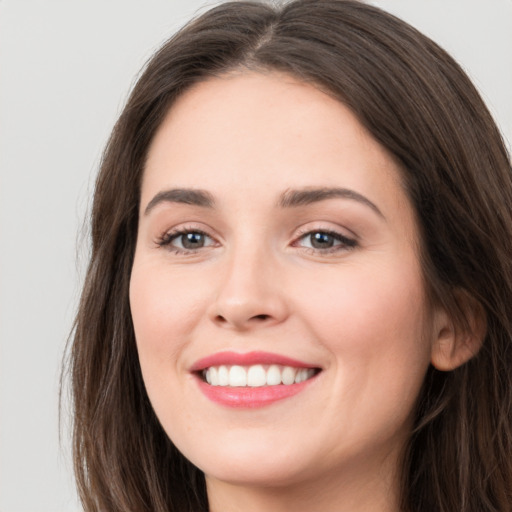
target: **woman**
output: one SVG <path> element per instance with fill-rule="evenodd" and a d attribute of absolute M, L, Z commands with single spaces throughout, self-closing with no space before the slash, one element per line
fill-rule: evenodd
<path fill-rule="evenodd" d="M 177 33 L 152 59 L 135 87 L 108 144 L 97 183 L 92 216 L 92 255 L 77 320 L 72 356 L 75 415 L 75 470 L 85 510 L 211 511 L 236 510 L 508 511 L 512 502 L 511 422 L 512 390 L 512 171 L 500 134 L 470 81 L 446 53 L 412 28 L 381 10 L 350 0 L 300 0 L 278 7 L 255 3 L 226 3 L 208 12 Z"/>

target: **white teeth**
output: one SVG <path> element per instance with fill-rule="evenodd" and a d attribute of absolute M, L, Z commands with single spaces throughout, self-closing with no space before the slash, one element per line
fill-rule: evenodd
<path fill-rule="evenodd" d="M 213 367 L 209 369 L 211 370 L 211 371 L 209 376 L 211 385 L 216 386 L 218 385 L 218 373 L 217 368 Z"/>
<path fill-rule="evenodd" d="M 234 365 L 230 368 L 229 373 L 229 387 L 245 387 L 247 384 L 247 372 L 243 367 Z"/>
<path fill-rule="evenodd" d="M 273 386 L 282 384 L 289 385 L 307 380 L 315 375 L 315 370 L 311 368 L 298 368 L 287 366 L 271 365 L 267 368 L 262 365 L 254 365 L 247 367 L 243 367 L 238 365 L 230 366 L 222 365 L 218 367 L 213 366 L 203 371 L 203 375 L 207 383 L 213 386 L 246 387 L 250 387 Z"/>
<path fill-rule="evenodd" d="M 220 366 L 218 369 L 218 385 L 222 386 L 226 386 L 229 385 L 229 371 L 227 367 L 225 366 Z"/>
<path fill-rule="evenodd" d="M 308 379 L 308 369 L 304 368 L 298 370 L 296 375 L 295 378 L 295 383 L 299 383 L 304 381 Z"/>
<path fill-rule="evenodd" d="M 290 385 L 294 383 L 295 381 L 295 376 L 297 371 L 295 368 L 289 367 L 288 366 L 283 368 L 282 375 L 282 383 L 286 385 Z"/>
<path fill-rule="evenodd" d="M 265 385 L 267 381 L 266 373 L 264 368 L 260 365 L 254 365 L 256 366 L 251 366 L 247 372 L 247 385 L 251 387 L 260 387 Z"/>
<path fill-rule="evenodd" d="M 281 370 L 279 366 L 275 365 L 272 365 L 268 368 L 267 373 L 267 385 L 277 385 L 281 384 L 282 380 L 281 379 Z"/>

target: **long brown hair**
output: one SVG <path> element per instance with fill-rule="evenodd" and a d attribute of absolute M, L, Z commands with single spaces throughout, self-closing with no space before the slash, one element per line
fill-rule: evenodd
<path fill-rule="evenodd" d="M 496 126 L 471 82 L 450 56 L 410 26 L 383 11 L 354 0 L 295 0 L 278 7 L 260 3 L 236 2 L 222 4 L 193 21 L 170 39 L 152 58 L 135 87 L 107 145 L 95 189 L 91 223 L 92 253 L 76 321 L 69 362 L 74 410 L 74 459 L 79 492 L 86 511 L 207 512 L 208 506 L 203 474 L 179 453 L 160 426 L 146 394 L 138 361 L 128 299 L 129 283 L 137 233 L 140 184 L 149 144 L 173 101 L 192 84 L 235 69 L 280 70 L 318 86 L 352 109 L 366 129 L 402 164 L 404 182 L 420 226 L 423 271 L 432 299 L 441 303 L 463 329 L 470 329 L 459 303 L 462 293 L 481 305 L 487 317 L 487 334 L 480 352 L 466 364 L 448 373 L 429 368 L 418 403 L 415 424 L 402 466 L 402 507 L 403 511 L 481 512 L 512 511 L 512 174 L 510 160 Z"/>

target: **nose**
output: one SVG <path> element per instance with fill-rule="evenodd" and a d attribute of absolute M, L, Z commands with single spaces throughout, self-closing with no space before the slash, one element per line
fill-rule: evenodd
<path fill-rule="evenodd" d="M 211 320 L 220 327 L 244 331 L 276 325 L 284 321 L 289 314 L 284 283 L 275 258 L 268 254 L 264 255 L 259 251 L 244 251 L 243 253 L 235 254 L 227 261 L 219 276 L 219 283 L 215 299 L 210 312 Z"/>

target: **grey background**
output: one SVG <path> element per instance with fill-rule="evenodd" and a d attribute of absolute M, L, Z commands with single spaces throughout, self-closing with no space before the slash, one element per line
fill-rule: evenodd
<path fill-rule="evenodd" d="M 74 512 L 80 510 L 73 486 L 69 442 L 65 423 L 59 446 L 58 395 L 61 357 L 74 315 L 88 247 L 82 243 L 76 250 L 102 148 L 136 75 L 151 53 L 194 13 L 205 11 L 202 0 L 1 0 L 0 9 L 0 512 Z M 472 77 L 495 116 L 510 147 L 512 135 L 512 0 L 377 0 L 373 2 L 402 17 L 432 37 L 456 57 Z"/>

